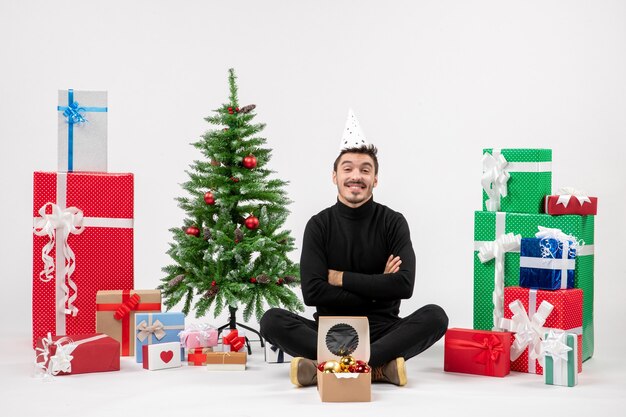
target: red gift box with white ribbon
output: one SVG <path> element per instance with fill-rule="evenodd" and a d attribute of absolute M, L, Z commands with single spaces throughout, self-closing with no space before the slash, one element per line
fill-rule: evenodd
<path fill-rule="evenodd" d="M 515 333 L 512 337 L 511 354 L 511 370 L 543 375 L 541 343 L 546 332 L 552 329 L 576 334 L 578 347 L 578 372 L 582 372 L 582 323 L 583 291 L 579 289 L 569 289 L 552 291 L 544 290 L 537 290 L 519 287 L 505 287 L 504 292 L 504 300 L 505 310 L 504 317 L 499 327 Z"/>
<path fill-rule="evenodd" d="M 597 197 L 589 197 L 582 191 L 569 187 L 559 189 L 556 195 L 549 195 L 545 197 L 544 204 L 544 212 L 551 215 L 565 215 L 569 214 L 578 215 L 597 215 Z"/>
<path fill-rule="evenodd" d="M 95 333 L 96 291 L 101 290 L 129 290 L 133 288 L 133 174 L 70 172 L 34 172 L 34 189 L 33 207 L 33 283 L 32 302 L 33 342 L 49 333 L 57 335 Z"/>

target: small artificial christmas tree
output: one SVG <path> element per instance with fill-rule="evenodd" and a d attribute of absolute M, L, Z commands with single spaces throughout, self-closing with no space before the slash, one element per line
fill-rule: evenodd
<path fill-rule="evenodd" d="M 256 135 L 264 129 L 265 124 L 253 124 L 255 104 L 239 108 L 235 71 L 229 69 L 230 98 L 228 103 L 223 105 L 205 120 L 218 128 L 206 132 L 195 145 L 207 160 L 193 162 L 188 172 L 190 180 L 181 185 L 191 196 L 176 199 L 187 216 L 182 227 L 170 229 L 174 239 L 168 253 L 175 263 L 162 269 L 167 275 L 160 286 L 168 309 L 184 299 L 183 313 L 188 314 L 193 305 L 197 317 L 205 316 L 211 307 L 216 318 L 227 306 L 231 311 L 231 322 L 234 309 L 243 308 L 243 319 L 248 321 L 254 311 L 257 321 L 263 316 L 265 302 L 272 307 L 282 306 L 290 311 L 304 311 L 303 305 L 291 288 L 299 285 L 298 266 L 287 257 L 287 253 L 295 249 L 289 230 L 280 230 L 289 213 L 285 206 L 290 203 L 283 189 L 288 182 L 278 179 L 267 179 L 272 172 L 265 167 L 270 158 L 270 150 L 262 147 L 267 141 Z"/>

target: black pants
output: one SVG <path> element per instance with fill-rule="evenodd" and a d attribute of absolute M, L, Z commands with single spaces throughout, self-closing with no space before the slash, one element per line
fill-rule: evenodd
<path fill-rule="evenodd" d="M 370 334 L 371 352 L 369 364 L 374 367 L 382 365 L 398 357 L 402 357 L 406 360 L 419 354 L 431 346 L 446 333 L 448 322 L 448 317 L 440 306 L 430 304 L 423 307 L 406 317 L 393 321 L 375 322 L 370 320 Z M 318 325 L 315 321 L 307 319 L 283 309 L 274 308 L 267 311 L 262 318 L 260 324 L 260 332 L 265 339 L 293 357 L 303 357 L 315 360 L 317 356 Z"/>

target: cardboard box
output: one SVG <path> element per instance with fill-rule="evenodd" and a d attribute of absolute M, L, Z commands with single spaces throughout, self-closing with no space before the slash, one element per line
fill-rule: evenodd
<path fill-rule="evenodd" d="M 71 334 L 87 334 L 96 332 L 95 314 L 96 308 L 94 301 L 98 290 L 132 289 L 134 285 L 133 236 L 133 174 L 90 173 L 78 172 L 65 173 L 49 172 L 35 172 L 33 179 L 33 215 L 34 221 L 32 307 L 33 341 L 50 333 L 58 335 Z"/>
<path fill-rule="evenodd" d="M 48 336 L 37 340 L 36 346 L 37 360 L 37 366 L 50 375 L 64 375 L 113 371 L 120 371 L 119 342 L 104 334 L 80 334 L 67 336 Z"/>
<path fill-rule="evenodd" d="M 246 369 L 247 356 L 247 352 L 206 352 L 206 366 L 208 370 L 231 370 L 242 371 Z"/>
<path fill-rule="evenodd" d="M 318 333 L 318 364 L 332 359 L 338 361 L 344 356 L 348 355 L 352 356 L 357 360 L 369 361 L 370 353 L 369 326 L 367 317 L 337 317 L 323 316 L 319 318 Z M 324 373 L 317 369 L 318 390 L 322 402 L 371 402 L 371 373 Z M 349 341 L 347 344 L 335 343 L 339 340 Z M 331 339 L 335 342 L 330 343 Z"/>
<path fill-rule="evenodd" d="M 143 368 L 149 370 L 157 370 L 181 367 L 181 349 L 180 342 L 169 342 L 165 343 L 148 345 L 143 345 L 142 349 L 142 360 Z"/>
<path fill-rule="evenodd" d="M 494 306 L 493 300 L 495 269 L 494 259 L 482 264 L 478 256 L 479 249 L 488 242 L 492 242 L 503 234 L 510 233 L 520 234 L 522 238 L 534 238 L 540 226 L 561 229 L 565 234 L 572 235 L 585 243 L 577 249 L 574 282 L 574 287 L 582 289 L 584 293 L 583 318 L 583 361 L 593 356 L 594 342 L 594 226 L 595 216 L 581 216 L 575 215 L 553 216 L 545 214 L 532 214 L 476 211 L 474 227 L 474 314 L 473 328 L 484 330 L 491 330 L 499 325 L 493 319 Z M 518 286 L 520 277 L 520 251 L 504 253 L 504 287 Z"/>
<path fill-rule="evenodd" d="M 81 91 L 69 89 L 71 90 L 58 90 L 58 171 L 63 172 L 81 171 L 102 172 L 107 172 L 107 120 L 108 108 L 106 91 Z"/>
<path fill-rule="evenodd" d="M 135 352 L 135 312 L 161 312 L 161 294 L 160 290 L 107 290 L 105 291 L 98 291 L 96 297 L 96 326 L 99 332 L 107 334 L 120 342 L 120 352 L 121 356 L 132 356 Z"/>
<path fill-rule="evenodd" d="M 552 156 L 552 149 L 483 149 L 483 174 L 482 178 L 483 192 L 483 210 L 493 212 L 542 213 L 544 197 L 552 192 L 552 170 L 551 166 Z"/>
<path fill-rule="evenodd" d="M 511 332 L 499 332 L 469 329 L 451 328 L 446 331 L 444 345 L 444 371 L 499 377 L 504 377 L 510 373 L 510 349 L 512 336 Z"/>

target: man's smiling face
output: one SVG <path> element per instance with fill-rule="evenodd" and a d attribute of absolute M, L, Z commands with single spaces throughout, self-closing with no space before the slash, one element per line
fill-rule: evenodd
<path fill-rule="evenodd" d="M 338 191 L 338 197 L 341 202 L 349 207 L 356 208 L 360 206 L 370 199 L 373 192 L 373 188 L 377 186 L 377 174 L 375 173 L 374 160 L 368 154 L 352 153 L 347 153 L 342 155 L 337 165 L 337 170 L 333 172 L 333 183 L 337 185 Z"/>

